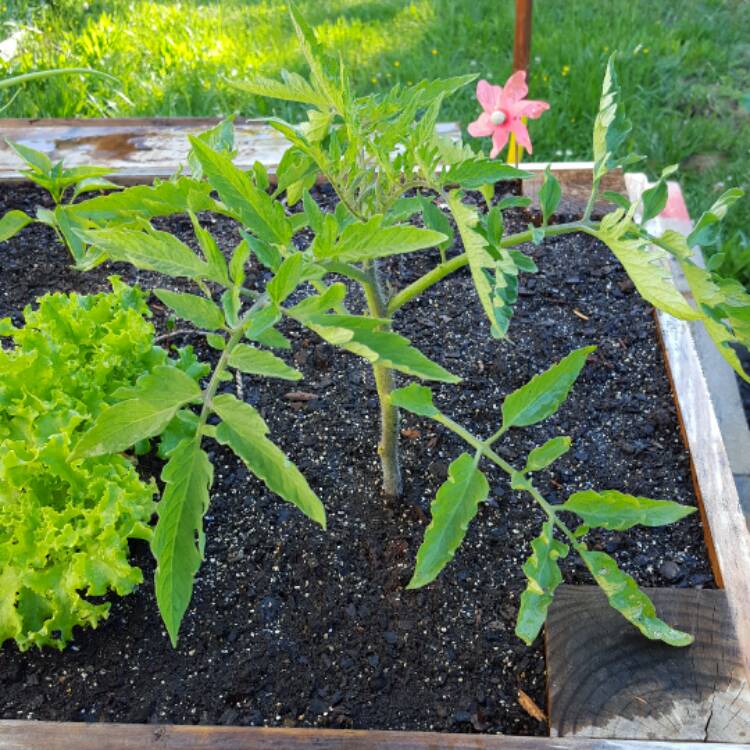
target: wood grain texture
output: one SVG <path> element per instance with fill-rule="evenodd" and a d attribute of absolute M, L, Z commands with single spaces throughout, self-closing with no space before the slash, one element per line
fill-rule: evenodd
<path fill-rule="evenodd" d="M 189 146 L 187 136 L 208 129 L 219 122 L 218 118 L 127 118 L 115 119 L 66 120 L 62 119 L 36 120 L 0 119 L 0 182 L 19 182 L 22 162 L 6 143 L 6 138 L 47 153 L 53 161 L 64 160 L 66 166 L 96 165 L 111 168 L 118 182 L 130 184 L 171 176 L 185 162 Z M 284 137 L 262 120 L 236 119 L 235 124 L 237 155 L 234 163 L 243 168 L 249 168 L 257 159 L 270 171 L 274 172 L 288 143 Z M 437 131 L 449 137 L 457 137 L 461 131 L 454 123 L 438 123 Z"/>
<path fill-rule="evenodd" d="M 521 737 L 496 735 L 439 734 L 435 733 L 310 729 L 286 729 L 105 724 L 83 724 L 11 721 L 0 721 L 0 750 L 580 750 L 695 750 L 695 744 L 679 742 L 651 742 Z M 736 745 L 719 743 L 707 746 L 711 750 L 738 750 Z"/>
<path fill-rule="evenodd" d="M 605 594 L 596 586 L 561 586 L 556 594 L 547 623 L 546 637 L 550 728 L 552 736 L 657 740 L 713 741 L 750 743 L 750 688 L 745 677 L 739 644 L 729 615 L 726 592 L 716 590 L 678 589 L 646 589 L 662 619 L 696 636 L 692 646 L 680 649 L 646 639 L 607 603 Z"/>

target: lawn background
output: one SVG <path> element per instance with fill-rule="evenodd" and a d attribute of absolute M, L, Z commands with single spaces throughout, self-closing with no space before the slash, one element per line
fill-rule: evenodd
<path fill-rule="evenodd" d="M 665 165 L 680 162 L 690 210 L 695 216 L 728 186 L 750 187 L 750 1 L 744 0 L 568 0 L 538 0 L 535 4 L 529 96 L 549 101 L 553 108 L 530 126 L 535 160 L 590 159 L 592 127 L 605 63 L 612 51 L 619 50 L 618 70 L 627 112 L 634 124 L 630 147 L 649 156 L 648 167 L 652 174 Z M 6 23 L 4 38 L 19 25 L 29 28 L 13 60 L 0 64 L 2 75 L 55 66 L 91 66 L 119 77 L 119 86 L 100 79 L 68 77 L 27 85 L 2 115 L 8 117 L 185 116 L 239 114 L 247 116 L 280 115 L 294 120 L 301 112 L 281 103 L 269 103 L 233 89 L 226 79 L 240 79 L 252 70 L 273 78 L 281 69 L 304 70 L 281 0 L 90 0 L 49 0 L 0 2 L 0 20 Z M 512 68 L 513 0 L 298 0 L 322 42 L 343 55 L 359 91 L 382 90 L 395 83 L 474 72 L 494 83 L 503 83 Z M 441 119 L 469 123 L 478 110 L 471 86 L 446 102 Z M 750 198 L 745 197 L 730 217 L 729 230 L 750 228 Z M 750 257 L 743 275 L 750 281 Z"/>

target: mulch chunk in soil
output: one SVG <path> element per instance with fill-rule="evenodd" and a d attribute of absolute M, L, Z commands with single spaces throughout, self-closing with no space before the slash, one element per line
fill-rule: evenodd
<path fill-rule="evenodd" d="M 97 630 L 80 631 L 68 650 L 20 653 L 9 643 L 0 651 L 0 717 L 59 720 L 241 724 L 544 734 L 547 728 L 518 706 L 519 688 L 545 706 L 545 664 L 541 643 L 528 648 L 512 633 L 524 580 L 521 569 L 543 516 L 526 496 L 511 491 L 505 477 L 485 466 L 492 488 L 456 557 L 437 581 L 420 591 L 405 590 L 429 515 L 429 505 L 451 462 L 465 446 L 433 422 L 405 414 L 403 440 L 406 494 L 399 503 L 385 503 L 379 492 L 378 407 L 372 376 L 364 361 L 321 342 L 310 332 L 290 324 L 284 332 L 295 342 L 290 358 L 305 374 L 300 384 L 243 377 L 244 398 L 260 410 L 279 445 L 293 458 L 326 505 L 330 529 L 325 533 L 265 489 L 230 452 L 210 443 L 216 474 L 206 526 L 207 552 L 176 652 L 169 643 L 154 603 L 151 554 L 143 543 L 132 547 L 147 580 L 134 595 L 113 600 L 110 618 Z M 577 234 L 522 248 L 535 258 L 541 273 L 524 276 L 509 341 L 494 341 L 465 268 L 398 312 L 395 326 L 425 353 L 465 379 L 462 385 L 435 388 L 438 404 L 479 436 L 491 434 L 498 427 L 503 396 L 578 346 L 599 345 L 566 403 L 552 418 L 532 428 L 514 431 L 497 449 L 518 466 L 530 448 L 555 435 L 571 435 L 574 447 L 537 481 L 550 500 L 557 503 L 579 488 L 608 488 L 695 504 L 687 453 L 683 445 L 651 313 L 607 248 L 590 238 Z M 118 272 L 127 282 L 185 288 L 177 281 L 110 263 L 84 275 L 71 269 L 68 256 L 46 227 L 33 225 L 0 249 L 0 315 L 20 320 L 23 307 L 48 290 L 95 292 L 108 289 L 107 276 Z M 589 544 L 612 554 L 643 586 L 713 586 L 698 513 L 675 526 L 622 533 L 593 531 Z M 395 284 L 405 285 L 430 268 L 437 258 L 428 252 L 417 257 L 394 256 L 385 265 Z M 0 214 L 13 207 L 32 212 L 45 198 L 33 188 L 17 187 L 0 194 Z M 227 252 L 240 240 L 235 224 L 220 216 L 201 217 Z M 583 567 L 572 555 L 563 566 L 567 583 L 591 583 Z M 192 232 L 186 216 L 157 222 L 192 244 Z M 512 228 L 524 228 L 529 216 L 511 210 L 505 220 Z M 165 311 L 153 302 L 158 332 L 165 331 Z M 257 265 L 248 273 L 251 285 L 265 278 Z M 304 401 L 286 398 L 291 389 L 312 394 Z M 322 188 L 317 199 L 330 204 L 332 196 Z M 198 346 L 201 356 L 212 359 L 213 350 Z M 189 335 L 172 343 L 198 343 Z"/>

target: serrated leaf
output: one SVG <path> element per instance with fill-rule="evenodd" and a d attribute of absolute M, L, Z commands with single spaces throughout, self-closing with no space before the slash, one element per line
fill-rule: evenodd
<path fill-rule="evenodd" d="M 89 177 L 82 180 L 76 184 L 71 200 L 75 200 L 79 196 L 90 192 L 101 191 L 119 190 L 123 187 L 103 177 Z"/>
<path fill-rule="evenodd" d="M 322 230 L 324 218 L 323 212 L 310 194 L 309 190 L 303 190 L 303 207 L 307 222 L 314 233 L 317 234 Z"/>
<path fill-rule="evenodd" d="M 0 242 L 6 241 L 12 237 L 34 220 L 29 216 L 22 211 L 18 210 L 9 210 L 0 220 Z"/>
<path fill-rule="evenodd" d="M 536 375 L 527 383 L 507 396 L 502 404 L 503 426 L 506 430 L 512 427 L 529 426 L 545 419 L 554 414 L 567 397 L 589 356 L 597 347 L 587 346 L 573 351 L 557 363 L 545 371 Z"/>
<path fill-rule="evenodd" d="M 533 175 L 529 172 L 513 167 L 500 161 L 487 159 L 486 157 L 475 157 L 451 166 L 450 170 L 443 172 L 441 178 L 444 185 L 457 184 L 466 189 L 477 189 L 486 184 L 493 184 L 499 181 L 508 180 L 526 179 Z"/>
<path fill-rule="evenodd" d="M 295 253 L 284 260 L 273 278 L 267 285 L 267 291 L 273 301 L 279 305 L 294 291 L 300 282 L 302 272 L 303 258 L 301 253 Z"/>
<path fill-rule="evenodd" d="M 123 451 L 139 441 L 159 434 L 174 417 L 179 408 L 201 397 L 201 390 L 192 378 L 177 368 L 163 365 L 155 368 L 152 372 L 140 379 L 131 393 L 131 397 L 103 410 L 88 430 L 81 437 L 71 455 L 71 461 L 87 457 Z"/>
<path fill-rule="evenodd" d="M 445 250 L 449 248 L 453 241 L 453 230 L 448 218 L 433 201 L 426 198 L 421 198 L 423 220 L 426 228 L 445 235 L 446 239 L 437 245 L 438 248 Z"/>
<path fill-rule="evenodd" d="M 655 608 L 648 596 L 639 589 L 634 579 L 619 569 L 614 559 L 604 552 L 590 551 L 578 548 L 578 552 L 597 583 L 606 594 L 610 605 L 617 610 L 642 633 L 651 640 L 660 640 L 672 646 L 684 647 L 692 643 L 694 639 L 691 635 L 671 627 L 657 617 Z"/>
<path fill-rule="evenodd" d="M 598 230 L 592 233 L 607 245 L 623 266 L 641 296 L 652 305 L 678 318 L 686 320 L 700 319 L 703 315 L 690 305 L 675 284 L 669 263 L 669 254 L 661 248 L 650 244 L 640 237 L 628 237 L 627 233 L 632 229 L 631 223 L 627 216 L 622 217 L 622 211 L 618 210 L 603 219 Z"/>
<path fill-rule="evenodd" d="M 229 394 L 224 394 L 213 398 L 212 407 L 222 421 L 216 428 L 216 440 L 223 445 L 228 445 L 242 460 L 250 471 L 263 481 L 271 491 L 293 504 L 312 520 L 324 528 L 326 524 L 325 511 L 321 502 L 309 486 L 305 478 L 279 448 L 267 438 L 268 428 L 263 419 L 254 408 Z"/>
<path fill-rule="evenodd" d="M 516 207 L 523 208 L 530 206 L 532 202 L 531 198 L 524 196 L 518 196 L 511 195 L 502 197 L 496 205 L 498 209 L 503 210 Z"/>
<path fill-rule="evenodd" d="M 65 211 L 78 220 L 88 219 L 100 225 L 113 221 L 133 222 L 137 219 L 148 219 L 185 212 L 189 209 L 196 213 L 200 211 L 215 211 L 218 205 L 210 196 L 212 188 L 208 183 L 196 181 L 188 177 L 181 177 L 176 179 L 152 185 L 136 185 L 117 192 L 102 196 L 98 196 L 82 202 L 65 206 Z"/>
<path fill-rule="evenodd" d="M 82 238 L 102 251 L 112 260 L 128 262 L 138 268 L 155 271 L 170 276 L 200 279 L 209 277 L 209 266 L 185 244 L 170 233 L 155 230 L 143 231 L 120 227 L 113 227 L 105 229 L 87 230 L 78 233 Z"/>
<path fill-rule="evenodd" d="M 47 155 L 41 151 L 32 148 L 21 143 L 5 139 L 7 143 L 11 148 L 29 167 L 43 175 L 50 175 L 53 170 L 53 163 Z"/>
<path fill-rule="evenodd" d="M 223 351 L 226 347 L 226 340 L 223 335 L 214 333 L 210 333 L 206 335 L 206 341 L 209 346 L 219 351 Z"/>
<path fill-rule="evenodd" d="M 321 108 L 325 108 L 328 103 L 326 97 L 318 92 L 299 74 L 286 71 L 282 71 L 283 81 L 271 79 L 259 76 L 243 81 L 227 81 L 231 86 L 245 92 L 258 96 L 307 104 Z"/>
<path fill-rule="evenodd" d="M 228 268 L 226 260 L 216 241 L 209 231 L 203 228 L 200 224 L 195 214 L 191 211 L 188 211 L 191 220 L 196 238 L 207 261 L 209 269 L 209 278 L 226 287 L 231 285 L 228 273 Z"/>
<path fill-rule="evenodd" d="M 224 324 L 224 318 L 219 308 L 210 299 L 188 293 L 180 293 L 165 289 L 155 289 L 154 294 L 180 318 L 187 320 L 200 329 L 214 330 L 222 328 Z"/>
<path fill-rule="evenodd" d="M 285 245 L 291 240 L 292 232 L 291 226 L 280 203 L 254 185 L 249 176 L 234 165 L 230 157 L 223 153 L 216 152 L 196 138 L 189 136 L 193 150 L 210 185 L 216 190 L 227 209 L 247 228 L 260 238 L 269 242 Z"/>
<path fill-rule="evenodd" d="M 313 316 L 300 321 L 327 341 L 362 357 L 372 364 L 378 363 L 395 370 L 424 379 L 455 383 L 461 380 L 427 357 L 411 345 L 408 339 L 390 331 L 376 330 L 384 321 L 358 316 L 332 314 Z"/>
<path fill-rule="evenodd" d="M 653 186 L 644 191 L 641 196 L 643 208 L 641 220 L 644 223 L 659 215 L 666 205 L 668 197 L 668 188 L 665 181 L 661 179 Z"/>
<path fill-rule="evenodd" d="M 433 397 L 431 388 L 414 383 L 398 389 L 396 389 L 390 394 L 391 403 L 421 416 L 429 417 L 433 417 L 439 414 L 440 412 L 433 402 Z"/>
<path fill-rule="evenodd" d="M 384 217 L 383 222 L 385 226 L 396 224 L 404 221 L 410 218 L 421 210 L 423 203 L 421 198 L 417 197 L 402 197 L 395 201 Z"/>
<path fill-rule="evenodd" d="M 464 538 L 469 524 L 476 514 L 480 502 L 486 500 L 489 492 L 489 486 L 483 473 L 477 467 L 476 462 L 468 453 L 463 453 L 450 464 L 447 481 L 441 486 L 431 506 L 432 520 L 425 532 L 424 539 L 418 551 L 414 574 L 407 587 L 411 589 L 419 588 L 433 581 L 452 558 Z"/>
<path fill-rule="evenodd" d="M 302 379 L 302 373 L 286 364 L 283 360 L 271 353 L 245 344 L 238 344 L 232 350 L 228 359 L 229 366 L 240 370 L 245 373 L 296 381 Z"/>
<path fill-rule="evenodd" d="M 528 455 L 524 471 L 524 473 L 540 471 L 550 465 L 569 450 L 571 445 L 571 438 L 567 436 L 560 436 L 550 439 L 540 446 L 533 449 Z"/>
<path fill-rule="evenodd" d="M 328 287 L 322 294 L 312 295 L 306 298 L 297 304 L 288 311 L 291 316 L 300 320 L 325 313 L 329 310 L 334 309 L 344 301 L 347 291 L 346 286 L 340 282 L 335 282 Z"/>
<path fill-rule="evenodd" d="M 479 222 L 477 211 L 461 202 L 458 192 L 454 191 L 448 195 L 448 204 L 456 222 L 468 261 L 474 285 L 485 313 L 491 324 L 491 333 L 494 338 L 502 338 L 506 335 L 512 310 L 506 301 L 508 294 L 502 294 L 508 284 L 502 269 L 497 270 L 497 260 L 490 254 L 487 241 L 476 229 Z M 510 256 L 505 253 L 506 262 Z"/>
<path fill-rule="evenodd" d="M 176 648 L 180 625 L 192 597 L 193 581 L 202 561 L 204 543 L 203 518 L 209 506 L 209 491 L 213 481 L 213 468 L 207 454 L 200 447 L 200 437 L 196 436 L 180 443 L 173 451 L 162 472 L 165 489 L 157 507 L 158 519 L 151 547 L 157 566 L 155 573 L 155 590 L 158 607 L 172 643 Z"/>
<path fill-rule="evenodd" d="M 331 257 L 343 262 L 357 262 L 390 256 L 438 246 L 449 238 L 443 233 L 411 226 L 403 225 L 382 226 L 383 217 L 378 215 L 365 222 L 352 223 L 345 227 L 337 241 L 327 248 L 315 246 L 317 258 Z"/>
<path fill-rule="evenodd" d="M 657 500 L 631 495 L 614 490 L 595 491 L 588 490 L 574 493 L 560 508 L 574 513 L 580 517 L 587 526 L 615 530 L 625 530 L 637 525 L 654 527 L 673 523 L 695 512 L 696 508 L 665 500 Z"/>
<path fill-rule="evenodd" d="M 540 535 L 531 542 L 532 553 L 524 565 L 523 570 L 528 582 L 525 590 L 522 594 L 515 632 L 527 645 L 531 645 L 538 635 L 544 623 L 556 589 L 562 582 L 562 576 L 557 560 L 567 556 L 570 547 L 554 538 L 554 523 L 548 520 L 543 526 Z"/>
<path fill-rule="evenodd" d="M 546 226 L 549 220 L 556 210 L 559 204 L 562 195 L 561 190 L 560 183 L 552 173 L 549 164 L 544 171 L 544 180 L 539 195 L 539 199 L 543 217 L 543 224 Z"/>
<path fill-rule="evenodd" d="M 730 188 L 717 199 L 708 211 L 704 212 L 696 223 L 687 240 L 689 246 L 699 245 L 704 246 L 712 244 L 718 239 L 720 230 L 720 223 L 731 206 L 745 194 L 741 188 Z"/>
<path fill-rule="evenodd" d="M 235 136 L 233 122 L 233 117 L 222 119 L 216 126 L 193 136 L 215 151 L 225 152 L 232 155 L 235 147 Z M 192 175 L 195 179 L 201 179 L 203 175 L 201 164 L 191 149 L 188 153 L 187 159 Z"/>
<path fill-rule="evenodd" d="M 616 155 L 631 130 L 631 124 L 624 116 L 618 105 L 619 90 L 614 65 L 614 54 L 609 58 L 603 81 L 599 107 L 593 130 L 594 180 L 598 182 L 607 171 L 616 167 L 633 163 L 640 158 L 630 154 L 624 159 L 618 159 Z"/>

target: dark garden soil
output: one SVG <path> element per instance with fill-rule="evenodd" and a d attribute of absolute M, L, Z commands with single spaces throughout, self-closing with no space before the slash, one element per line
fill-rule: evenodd
<path fill-rule="evenodd" d="M 0 717 L 60 720 L 242 724 L 545 734 L 547 728 L 518 706 L 519 688 L 545 706 L 545 662 L 540 641 L 529 649 L 512 634 L 524 578 L 521 569 L 543 517 L 539 511 L 487 465 L 492 498 L 482 506 L 457 557 L 436 582 L 419 591 L 404 590 L 429 516 L 429 503 L 463 445 L 436 424 L 408 415 L 402 420 L 406 494 L 401 502 L 385 503 L 379 491 L 377 399 L 371 375 L 363 361 L 320 342 L 312 333 L 290 325 L 285 332 L 295 341 L 291 358 L 306 378 L 297 384 L 243 377 L 244 398 L 257 407 L 269 423 L 274 438 L 296 462 L 326 505 L 330 530 L 323 532 L 265 489 L 232 454 L 211 444 L 216 475 L 206 527 L 207 551 L 177 651 L 172 650 L 156 610 L 152 585 L 153 563 L 144 544 L 132 546 L 147 581 L 135 594 L 113 602 L 110 618 L 96 631 L 81 631 L 67 652 L 20 653 L 9 643 L 0 651 Z M 573 436 L 574 448 L 539 479 L 539 486 L 556 503 L 578 488 L 608 488 L 695 504 L 688 458 L 681 437 L 651 313 L 607 248 L 586 236 L 571 236 L 523 248 L 536 259 L 541 273 L 525 277 L 508 341 L 493 341 L 465 268 L 398 313 L 396 327 L 424 352 L 465 379 L 461 386 L 436 387 L 438 405 L 478 435 L 488 435 L 498 427 L 502 396 L 578 346 L 599 345 L 565 405 L 544 424 L 513 433 L 497 450 L 518 465 L 530 448 L 557 434 Z M 68 255 L 45 227 L 33 226 L 0 248 L 0 313 L 20 321 L 20 311 L 38 295 L 53 290 L 88 292 L 107 290 L 107 276 L 115 271 L 131 283 L 153 284 L 157 275 L 109 265 L 84 275 L 69 268 Z M 698 514 L 672 527 L 590 535 L 590 545 L 610 552 L 641 584 L 653 586 L 713 587 Z M 429 253 L 416 258 L 396 257 L 385 264 L 397 287 L 410 282 L 436 262 Z M 35 189 L 13 188 L 0 195 L 0 214 L 13 207 L 31 211 L 43 199 Z M 227 252 L 241 239 L 232 222 L 220 217 L 202 217 Z M 563 566 L 566 582 L 591 583 L 581 564 L 572 557 Z M 193 243 L 188 219 L 176 218 L 158 223 Z M 529 218 L 517 209 L 506 217 L 511 228 L 523 228 Z M 164 311 L 154 304 L 158 332 L 164 333 Z M 256 284 L 265 272 L 255 267 L 249 281 Z M 169 343 L 187 344 L 199 340 L 185 335 Z"/>

